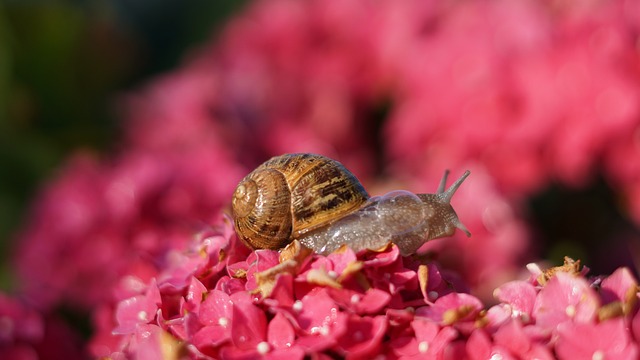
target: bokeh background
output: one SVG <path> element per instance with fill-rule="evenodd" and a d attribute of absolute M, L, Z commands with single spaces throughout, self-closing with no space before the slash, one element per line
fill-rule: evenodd
<path fill-rule="evenodd" d="M 240 10 L 247 1 L 135 1 L 35 1 L 9 0 L 0 3 L 0 169 L 0 253 L 2 257 L 1 283 L 3 288 L 11 288 L 12 277 L 8 262 L 16 231 L 25 220 L 28 203 L 42 184 L 56 175 L 56 170 L 69 154 L 80 149 L 100 153 L 116 148 L 120 123 L 114 107 L 123 92 L 139 87 L 155 75 L 175 68 L 194 46 L 215 38 L 227 18 Z"/>
<path fill-rule="evenodd" d="M 492 288 L 522 274 L 527 261 L 561 264 L 564 256 L 580 259 L 595 274 L 607 274 L 624 265 L 637 274 L 640 257 L 640 5 L 635 0 L 461 1 L 354 2 L 290 1 L 119 1 L 6 1 L 0 4 L 0 287 L 89 339 L 97 325 L 110 334 L 96 306 L 113 307 L 121 291 L 119 279 L 126 274 L 147 281 L 170 265 L 166 255 L 181 247 L 203 226 L 219 223 L 236 181 L 268 157 L 291 151 L 313 151 L 337 158 L 360 177 L 372 194 L 399 188 L 432 193 L 445 167 L 456 175 L 469 168 L 473 172 L 452 203 L 474 235 L 430 243 L 424 249 L 446 268 L 458 271 L 476 295 L 490 302 Z"/>

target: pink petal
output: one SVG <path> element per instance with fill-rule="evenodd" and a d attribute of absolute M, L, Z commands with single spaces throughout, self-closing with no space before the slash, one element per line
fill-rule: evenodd
<path fill-rule="evenodd" d="M 343 272 L 349 265 L 357 260 L 356 254 L 350 248 L 346 248 L 344 251 L 334 252 L 328 255 L 326 259 L 330 260 L 333 265 L 332 269 L 328 269 L 326 271 L 333 270 L 339 277 Z"/>
<path fill-rule="evenodd" d="M 296 339 L 295 345 L 303 349 L 308 353 L 319 353 L 327 349 L 332 347 L 336 344 L 336 340 L 333 336 L 334 334 L 325 335 L 319 334 L 311 335 L 302 336 Z"/>
<path fill-rule="evenodd" d="M 193 336 L 190 341 L 192 343 L 201 351 L 205 352 L 209 348 L 214 348 L 219 346 L 227 342 L 230 338 L 230 332 L 222 326 L 214 325 L 212 326 L 205 326 L 198 331 Z"/>
<path fill-rule="evenodd" d="M 368 251 L 364 253 L 363 259 L 365 267 L 380 267 L 389 265 L 400 259 L 400 255 L 397 246 L 393 245 L 386 250 L 382 252 L 378 252 Z"/>
<path fill-rule="evenodd" d="M 398 356 L 410 356 L 418 354 L 418 341 L 413 337 L 407 336 L 403 336 L 405 337 L 400 337 L 392 339 L 389 343 L 389 345 L 393 353 Z"/>
<path fill-rule="evenodd" d="M 436 323 L 432 321 L 421 318 L 416 318 L 411 324 L 412 328 L 413 328 L 416 339 L 420 342 L 424 341 L 428 342 L 432 342 L 440 330 L 440 326 Z"/>
<path fill-rule="evenodd" d="M 304 296 L 301 301 L 299 311 L 294 304 L 294 309 L 297 313 L 297 321 L 301 329 L 311 334 L 320 333 L 326 334 L 330 332 L 332 324 L 337 320 L 338 308 L 333 299 L 328 294 L 326 288 L 316 288 Z"/>
<path fill-rule="evenodd" d="M 558 331 L 559 337 L 555 347 L 557 353 L 561 359 L 593 359 L 597 358 L 610 359 L 637 359 L 638 355 L 638 348 L 636 344 L 631 343 L 631 339 L 628 332 L 625 327 L 624 320 L 620 318 L 605 321 L 599 324 L 595 324 L 568 322 L 563 323 L 558 326 Z"/>
<path fill-rule="evenodd" d="M 587 322 L 592 322 L 595 318 L 597 309 L 599 308 L 599 299 L 593 290 L 589 285 L 584 278 L 574 276 L 570 274 L 562 272 L 557 272 L 541 290 L 537 297 L 534 307 L 533 312 L 536 318 L 536 324 L 545 328 L 552 330 L 558 325 L 566 321 Z"/>
<path fill-rule="evenodd" d="M 347 329 L 346 333 L 337 339 L 339 346 L 345 353 L 347 359 L 352 358 L 361 358 L 374 355 L 379 348 L 381 340 L 386 330 L 386 319 L 382 316 L 378 316 L 373 318 L 365 317 L 350 316 L 347 321 Z"/>
<path fill-rule="evenodd" d="M 552 354 L 552 350 L 546 346 L 539 344 L 533 343 L 531 349 L 527 353 L 522 356 L 522 358 L 542 360 L 554 360 L 555 356 Z"/>
<path fill-rule="evenodd" d="M 451 343 L 455 339 L 459 336 L 459 332 L 451 326 L 447 326 L 440 329 L 433 340 L 429 345 L 427 353 L 433 356 L 443 353 Z"/>
<path fill-rule="evenodd" d="M 509 350 L 514 354 L 521 356 L 529 351 L 532 343 L 525 333 L 519 320 L 513 319 L 499 328 L 493 336 L 495 344 L 503 347 Z"/>
<path fill-rule="evenodd" d="M 636 341 L 640 343 L 640 310 L 636 309 L 635 315 L 634 315 L 632 319 L 631 324 L 632 333 Z"/>
<path fill-rule="evenodd" d="M 301 360 L 305 357 L 305 353 L 303 349 L 298 347 L 290 347 L 292 348 L 276 349 L 264 355 L 263 358 L 266 360 Z"/>
<path fill-rule="evenodd" d="M 285 307 L 290 307 L 294 304 L 293 285 L 293 277 L 289 274 L 280 274 L 276 279 L 275 284 L 269 298 L 264 300 L 266 304 L 267 302 L 270 306 Z"/>
<path fill-rule="evenodd" d="M 506 322 L 511 319 L 513 314 L 513 310 L 510 305 L 501 303 L 491 307 L 487 310 L 486 314 L 486 318 L 488 321 L 487 328 L 494 329 L 499 327 Z"/>
<path fill-rule="evenodd" d="M 329 292 L 334 299 L 343 307 L 361 315 L 371 314 L 375 314 L 382 310 L 385 306 L 386 307 L 391 299 L 391 295 L 385 291 L 379 290 L 381 289 L 372 288 L 363 293 L 347 289 L 336 289 L 330 288 Z"/>
<path fill-rule="evenodd" d="M 475 329 L 471 334 L 467 342 L 466 348 L 468 356 L 470 360 L 482 360 L 491 358 L 492 342 L 488 334 L 482 329 Z"/>
<path fill-rule="evenodd" d="M 232 320 L 232 315 L 233 303 L 227 294 L 218 290 L 211 290 L 207 295 L 205 299 L 200 306 L 199 315 L 200 322 L 204 325 L 219 325 L 224 327 L 228 327 Z"/>
<path fill-rule="evenodd" d="M 273 319 L 269 322 L 267 336 L 267 340 L 273 347 L 277 349 L 281 349 L 290 348 L 294 342 L 295 338 L 295 332 L 293 327 L 287 318 L 281 313 L 277 313 Z"/>
<path fill-rule="evenodd" d="M 513 316 L 523 317 L 524 321 L 530 321 L 533 308 L 536 299 L 537 293 L 534 286 L 528 282 L 522 281 L 512 281 L 502 285 L 494 291 L 494 296 L 500 301 L 510 305 Z"/>
<path fill-rule="evenodd" d="M 142 360 L 146 360 L 161 359 L 176 356 L 177 352 L 177 341 L 157 326 L 153 325 L 142 325 L 138 327 L 134 341 L 133 346 L 137 355 L 136 358 Z"/>
<path fill-rule="evenodd" d="M 609 303 L 613 301 L 620 301 L 624 303 L 628 302 L 629 293 L 631 290 L 634 294 L 637 290 L 638 283 L 628 268 L 625 267 L 619 268 L 612 274 L 604 279 L 601 284 L 601 295 L 604 303 Z"/>
<path fill-rule="evenodd" d="M 135 332 L 138 325 L 150 323 L 155 317 L 156 311 L 157 309 L 155 305 L 148 302 L 146 297 L 142 295 L 139 295 L 122 301 L 118 303 L 115 314 L 118 325 L 114 330 L 114 334 L 130 334 Z"/>
<path fill-rule="evenodd" d="M 231 324 L 231 335 L 233 343 L 239 348 L 244 350 L 255 349 L 259 343 L 266 339 L 267 322 L 265 313 L 253 304 L 251 299 L 248 293 L 236 293 L 231 295 L 231 299 L 233 303 L 233 314 Z"/>
<path fill-rule="evenodd" d="M 454 316 L 453 322 L 457 322 L 470 320 L 474 320 L 477 315 L 483 306 L 479 299 L 471 295 L 463 293 L 450 293 L 436 300 L 436 302 L 431 306 L 425 306 L 416 310 L 416 315 L 423 316 L 436 322 L 448 322 L 452 320 L 444 317 L 453 312 L 456 313 L 460 312 L 460 317 Z"/>
<path fill-rule="evenodd" d="M 230 295 L 231 294 L 242 291 L 245 291 L 245 282 L 241 280 L 236 278 L 232 278 L 228 276 L 222 276 L 218 281 L 214 289 L 218 290 Z"/>
<path fill-rule="evenodd" d="M 207 292 L 207 288 L 195 277 L 192 277 L 185 296 L 185 302 L 182 313 L 186 311 L 193 312 L 198 312 L 201 304 L 203 300 L 203 295 Z"/>

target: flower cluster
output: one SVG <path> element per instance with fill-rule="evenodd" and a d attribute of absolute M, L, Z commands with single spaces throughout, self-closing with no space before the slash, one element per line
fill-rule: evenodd
<path fill-rule="evenodd" d="M 183 355 L 203 359 L 303 359 L 306 355 L 318 359 L 340 356 L 349 359 L 361 359 L 381 354 L 388 358 L 487 359 L 497 355 L 502 358 L 577 359 L 635 359 L 639 354 L 640 335 L 639 286 L 627 268 L 620 268 L 610 276 L 591 279 L 586 277 L 587 269 L 568 258 L 564 266 L 543 271 L 530 264 L 530 279 L 507 282 L 495 290 L 496 305 L 487 308 L 479 299 L 467 293 L 459 278 L 418 257 L 401 257 L 395 244 L 377 252 L 367 251 L 356 254 L 345 247 L 327 256 L 301 254 L 285 260 L 276 250 L 250 251 L 227 229 L 203 235 L 185 252 L 171 254 L 172 264 L 149 282 L 121 293 L 121 298 L 112 309 L 114 321 L 107 321 L 91 345 L 95 356 L 117 358 L 176 358 Z M 294 261 L 294 266 L 281 266 Z"/>
<path fill-rule="evenodd" d="M 523 199 L 555 181 L 571 187 L 583 186 L 599 173 L 616 190 L 629 217 L 640 223 L 640 52 L 640 7 L 630 0 L 548 0 L 344 2 L 272 0 L 255 2 L 229 24 L 216 41 L 197 53 L 181 67 L 122 100 L 124 137 L 120 151 L 103 160 L 91 154 L 75 155 L 39 196 L 18 240 L 15 263 L 19 278 L 16 298 L 7 298 L 8 314 L 0 319 L 0 334 L 7 344 L 39 344 L 47 331 L 14 336 L 14 314 L 35 312 L 33 323 L 46 329 L 60 307 L 91 314 L 95 329 L 89 351 L 96 356 L 124 357 L 136 353 L 153 358 L 188 353 L 195 357 L 303 356 L 309 354 L 357 357 L 380 353 L 392 358 L 432 353 L 481 359 L 492 353 L 510 356 L 566 357 L 568 351 L 597 358 L 636 353 L 639 328 L 636 283 L 626 269 L 600 279 L 587 279 L 582 272 L 568 271 L 513 283 L 524 263 L 538 257 L 530 250 L 532 232 L 524 218 Z M 415 258 L 400 258 L 394 246 L 380 253 L 353 254 L 347 250 L 327 256 L 309 256 L 274 277 L 266 269 L 280 263 L 273 251 L 251 252 L 237 243 L 230 227 L 219 220 L 239 179 L 270 156 L 299 151 L 320 153 L 339 160 L 360 178 L 371 195 L 402 187 L 417 192 L 433 192 L 444 168 L 458 174 L 469 168 L 473 174 L 453 199 L 453 207 L 474 236 L 428 242 L 421 250 L 437 258 L 438 265 Z M 487 307 L 495 287 L 498 305 Z"/>
<path fill-rule="evenodd" d="M 68 325 L 60 318 L 53 316 L 46 316 L 22 299 L 10 297 L 0 292 L 0 358 L 22 360 L 42 358 L 54 360 L 71 359 L 80 359 L 85 357 L 80 339 Z"/>

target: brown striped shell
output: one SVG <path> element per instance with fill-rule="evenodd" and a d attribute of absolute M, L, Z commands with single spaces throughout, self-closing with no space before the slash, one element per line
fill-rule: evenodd
<path fill-rule="evenodd" d="M 285 154 L 271 159 L 261 165 L 248 175 L 238 185 L 232 198 L 232 210 L 236 231 L 240 238 L 252 248 L 278 249 L 311 230 L 325 226 L 361 208 L 370 197 L 356 177 L 337 161 L 316 154 Z"/>

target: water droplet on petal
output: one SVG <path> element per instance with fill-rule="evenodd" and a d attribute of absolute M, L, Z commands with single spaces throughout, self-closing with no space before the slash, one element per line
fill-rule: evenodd
<path fill-rule="evenodd" d="M 256 348 L 259 354 L 264 355 L 268 353 L 270 349 L 270 347 L 269 343 L 263 341 L 259 343 Z"/>
<path fill-rule="evenodd" d="M 221 326 L 225 327 L 229 324 L 229 320 L 225 317 L 220 317 L 218 321 L 218 324 Z"/>
<path fill-rule="evenodd" d="M 418 348 L 419 352 L 423 354 L 427 353 L 427 352 L 429 348 L 429 344 L 427 341 L 423 341 L 418 344 Z"/>

